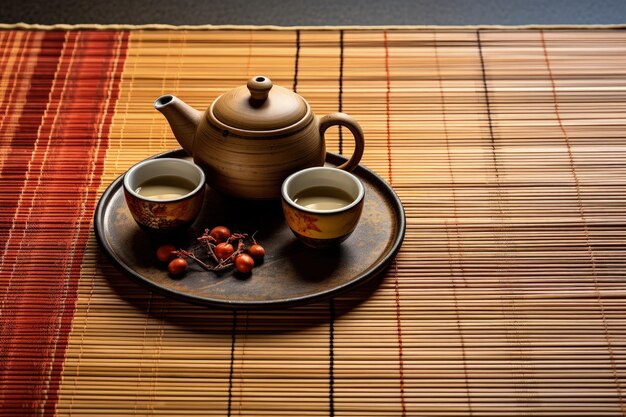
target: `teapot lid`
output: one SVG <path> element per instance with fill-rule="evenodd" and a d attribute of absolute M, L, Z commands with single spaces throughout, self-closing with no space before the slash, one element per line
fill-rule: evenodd
<path fill-rule="evenodd" d="M 308 106 L 303 98 L 288 89 L 278 86 L 274 86 L 271 80 L 264 76 L 255 76 L 248 81 L 247 85 L 241 86 L 227 92 L 216 99 L 212 106 L 212 111 L 215 118 L 225 125 L 239 129 L 251 131 L 262 131 L 282 129 L 293 125 L 302 120 L 307 114 Z"/>

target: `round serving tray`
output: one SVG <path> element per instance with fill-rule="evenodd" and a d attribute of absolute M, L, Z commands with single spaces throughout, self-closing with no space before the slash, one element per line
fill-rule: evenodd
<path fill-rule="evenodd" d="M 325 250 L 310 249 L 300 243 L 285 223 L 279 201 L 255 202 L 230 199 L 208 188 L 200 216 L 188 231 L 176 237 L 175 246 L 183 248 L 190 248 L 206 228 L 224 224 L 234 232 L 257 233 L 254 238 L 266 248 L 266 257 L 249 275 L 243 276 L 231 270 L 218 273 L 206 271 L 191 262 L 188 272 L 182 278 L 172 278 L 156 258 L 155 250 L 163 241 L 149 236 L 136 225 L 125 203 L 121 176 L 111 183 L 99 200 L 94 217 L 95 234 L 102 249 L 119 269 L 164 294 L 190 302 L 222 307 L 248 309 L 285 307 L 317 301 L 339 294 L 380 274 L 389 264 L 398 251 L 404 238 L 406 224 L 402 204 L 390 186 L 375 173 L 359 165 L 353 172 L 365 185 L 365 203 L 361 219 L 353 234 L 339 246 Z M 346 161 L 343 156 L 327 153 L 326 166 L 336 166 Z M 189 158 L 181 149 L 152 157 Z"/>

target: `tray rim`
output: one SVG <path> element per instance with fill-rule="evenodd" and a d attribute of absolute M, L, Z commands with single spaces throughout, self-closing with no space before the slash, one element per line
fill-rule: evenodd
<path fill-rule="evenodd" d="M 356 177 L 367 178 L 373 183 L 379 183 L 382 188 L 376 187 L 385 194 L 396 216 L 397 232 L 385 256 L 364 273 L 357 275 L 350 280 L 334 287 L 317 293 L 281 300 L 235 301 L 227 301 L 210 298 L 193 296 L 180 291 L 165 287 L 145 277 L 133 269 L 120 259 L 109 246 L 106 241 L 104 233 L 104 216 L 110 200 L 121 187 L 121 183 L 126 172 L 123 173 L 110 183 L 99 198 L 93 218 L 94 232 L 98 245 L 115 267 L 133 279 L 166 296 L 194 304 L 221 308 L 246 310 L 278 308 L 287 308 L 321 301 L 343 293 L 380 275 L 389 265 L 399 251 L 405 236 L 406 228 L 406 215 L 401 201 L 392 186 L 376 173 L 363 165 L 359 163 L 353 171 L 363 171 L 358 173 Z M 157 159 L 165 157 L 184 158 L 189 156 L 182 148 L 178 148 L 153 155 L 143 160 Z M 337 165 L 348 159 L 343 156 L 327 151 L 325 161 Z"/>

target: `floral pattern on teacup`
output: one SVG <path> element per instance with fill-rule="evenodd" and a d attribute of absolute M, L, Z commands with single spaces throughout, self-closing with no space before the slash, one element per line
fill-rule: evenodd
<path fill-rule="evenodd" d="M 141 225 L 156 230 L 168 230 L 176 228 L 192 222 L 196 216 L 201 207 L 202 203 L 203 194 L 199 193 L 189 198 L 176 202 L 156 202 L 144 200 L 129 195 L 125 193 L 126 200 L 131 213 L 136 221 Z"/>
<path fill-rule="evenodd" d="M 293 210 L 286 211 L 286 216 L 289 217 L 288 221 L 290 225 L 292 225 L 293 229 L 300 233 L 305 234 L 309 231 L 313 231 L 322 232 L 322 230 L 315 224 L 320 220 L 316 217 L 297 211 Z"/>

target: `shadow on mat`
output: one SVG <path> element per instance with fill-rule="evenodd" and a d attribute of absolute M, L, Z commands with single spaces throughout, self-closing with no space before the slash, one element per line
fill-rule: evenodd
<path fill-rule="evenodd" d="M 99 252 L 97 263 L 98 275 L 104 277 L 103 282 L 109 286 L 113 293 L 131 307 L 155 320 L 161 320 L 195 333 L 216 334 L 231 334 L 233 330 L 233 320 L 235 320 L 236 332 L 250 334 L 276 334 L 300 331 L 304 328 L 313 327 L 329 323 L 332 317 L 336 320 L 358 306 L 370 297 L 379 287 L 385 276 L 386 269 L 375 277 L 344 293 L 337 295 L 333 300 L 329 299 L 300 306 L 278 309 L 230 310 L 195 304 L 165 296 L 119 271 L 103 253 Z"/>

